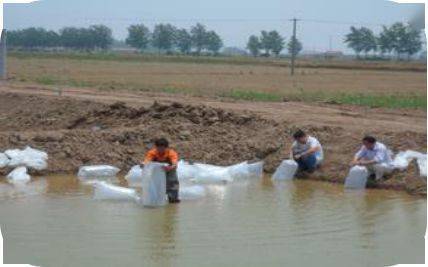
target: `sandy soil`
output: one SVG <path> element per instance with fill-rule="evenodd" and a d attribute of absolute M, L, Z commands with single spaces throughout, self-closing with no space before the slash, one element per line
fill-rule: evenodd
<path fill-rule="evenodd" d="M 125 170 L 142 159 L 144 153 L 150 146 L 150 141 L 158 136 L 164 136 L 170 139 L 183 158 L 191 160 L 223 165 L 230 164 L 245 160 L 264 160 L 266 172 L 272 172 L 287 155 L 291 142 L 290 134 L 297 128 L 302 128 L 320 139 L 325 148 L 326 160 L 320 171 L 310 178 L 342 183 L 348 169 L 348 163 L 359 146 L 359 141 L 365 133 L 374 134 L 394 151 L 410 149 L 426 152 L 426 115 L 425 111 L 405 110 L 371 109 L 359 107 L 298 103 L 294 102 L 274 103 L 233 102 L 220 99 L 200 98 L 163 94 L 136 93 L 123 91 L 114 93 L 87 89 L 71 88 L 64 89 L 62 93 L 35 86 L 22 86 L 4 83 L 0 85 L 0 150 L 30 145 L 47 151 L 50 156 L 48 173 L 63 172 L 75 172 L 80 165 L 107 163 L 115 165 Z M 415 166 L 406 172 L 394 174 L 392 178 L 378 185 L 382 188 L 404 189 L 414 193 L 426 194 L 426 182 L 418 177 Z M 3 174 L 9 170 L 2 170 Z"/>

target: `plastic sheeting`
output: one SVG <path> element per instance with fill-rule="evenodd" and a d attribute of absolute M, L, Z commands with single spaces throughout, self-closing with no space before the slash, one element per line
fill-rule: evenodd
<path fill-rule="evenodd" d="M 116 174 L 121 170 L 113 166 L 107 165 L 96 165 L 94 166 L 84 166 L 80 167 L 78 173 L 78 177 L 83 178 L 99 178 L 110 177 L 114 177 L 117 175 Z"/>
<path fill-rule="evenodd" d="M 4 167 L 8 166 L 10 160 L 9 159 L 6 154 L 2 153 L 0 153 L 0 168 L 4 168 Z"/>
<path fill-rule="evenodd" d="M 298 168 L 298 163 L 293 160 L 283 160 L 280 165 L 276 170 L 272 176 L 272 180 L 292 180 Z"/>
<path fill-rule="evenodd" d="M 354 189 L 364 189 L 366 186 L 367 181 L 369 174 L 367 168 L 363 166 L 355 166 L 351 168 L 349 173 L 345 181 L 345 188 Z"/>
<path fill-rule="evenodd" d="M 230 166 L 225 167 L 199 163 L 191 164 L 181 160 L 178 164 L 177 174 L 180 181 L 191 181 L 195 183 L 203 183 L 207 184 L 218 183 L 225 183 L 240 179 L 261 178 L 263 174 L 263 162 L 259 162 L 250 164 L 244 162 Z"/>
<path fill-rule="evenodd" d="M 185 186 L 180 187 L 179 194 L 179 199 L 182 200 L 193 200 L 205 197 L 206 195 L 206 190 L 203 186 L 197 185 L 193 185 L 195 186 Z"/>
<path fill-rule="evenodd" d="M 426 177 L 427 175 L 427 155 L 416 151 L 408 150 L 407 151 L 399 152 L 395 157 L 392 163 L 391 163 L 393 167 L 399 169 L 399 170 L 403 170 L 407 169 L 408 166 L 411 161 L 415 159 L 417 162 L 419 170 L 420 175 Z"/>
<path fill-rule="evenodd" d="M 139 166 L 141 165 L 134 165 L 126 175 L 125 178 L 128 182 L 129 185 L 136 186 L 140 186 L 142 185 L 143 173 L 143 169 Z"/>
<path fill-rule="evenodd" d="M 142 185 L 143 189 L 141 201 L 144 206 L 153 207 L 164 206 L 166 203 L 166 174 L 162 167 L 164 166 L 164 164 L 152 162 L 144 166 L 143 171 L 143 178 Z"/>
<path fill-rule="evenodd" d="M 38 170 L 43 170 L 47 168 L 47 164 L 48 156 L 46 152 L 40 150 L 34 149 L 28 146 L 24 150 L 14 149 L 9 150 L 5 151 L 6 156 L 10 159 L 8 166 L 13 167 L 22 166 L 26 166 Z"/>
<path fill-rule="evenodd" d="M 94 183 L 94 199 L 101 200 L 120 200 L 133 201 L 137 201 L 138 197 L 137 193 L 134 189 L 126 188 L 118 186 L 113 185 L 103 181 L 99 181 L 96 183 Z"/>
<path fill-rule="evenodd" d="M 27 169 L 25 166 L 21 166 L 16 168 L 12 171 L 12 172 L 7 175 L 7 178 L 10 183 L 17 184 L 24 184 L 30 182 L 31 178 L 29 174 L 28 176 Z"/>

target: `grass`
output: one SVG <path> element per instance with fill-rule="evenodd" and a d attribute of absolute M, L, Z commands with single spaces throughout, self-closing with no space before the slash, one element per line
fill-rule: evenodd
<path fill-rule="evenodd" d="M 226 97 L 239 100 L 256 101 L 262 101 L 275 102 L 282 101 L 283 97 L 281 95 L 263 92 L 248 91 L 240 90 L 232 90 L 231 92 L 225 93 L 220 94 L 221 97 Z"/>
<path fill-rule="evenodd" d="M 322 102 L 332 104 L 343 104 L 363 106 L 367 106 L 373 108 L 402 108 L 423 109 L 427 109 L 427 99 L 426 95 L 420 94 L 401 94 L 397 93 L 391 94 L 380 94 L 346 93 L 334 93 L 312 92 L 306 92 L 302 90 L 299 93 L 290 95 L 286 99 L 294 101 L 313 102 Z"/>

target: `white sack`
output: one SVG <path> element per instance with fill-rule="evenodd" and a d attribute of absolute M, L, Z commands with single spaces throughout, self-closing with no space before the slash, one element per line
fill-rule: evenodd
<path fill-rule="evenodd" d="M 367 181 L 369 174 L 369 173 L 366 167 L 362 166 L 355 166 L 351 168 L 349 173 L 345 181 L 345 188 L 356 189 L 364 189 L 366 186 Z"/>
<path fill-rule="evenodd" d="M 254 163 L 251 164 L 248 164 L 249 174 L 250 172 L 250 177 L 255 178 L 262 178 L 263 176 L 263 170 L 264 162 L 262 161 Z"/>
<path fill-rule="evenodd" d="M 143 189 L 142 196 L 142 204 L 145 206 L 154 207 L 158 206 L 162 206 L 166 204 L 166 174 L 162 167 L 165 165 L 161 163 L 152 162 L 144 166 L 143 171 L 143 178 L 142 185 Z"/>
<path fill-rule="evenodd" d="M 179 199 L 184 200 L 192 200 L 201 198 L 206 196 L 206 191 L 204 187 L 199 185 L 193 185 L 195 186 L 180 187 L 179 192 Z"/>
<path fill-rule="evenodd" d="M 298 168 L 298 163 L 293 160 L 283 160 L 280 165 L 276 170 L 272 176 L 272 180 L 292 180 Z"/>
<path fill-rule="evenodd" d="M 417 162 L 419 170 L 420 175 L 426 177 L 427 175 L 427 169 L 426 165 L 427 155 L 416 151 L 408 150 L 403 152 L 403 151 L 398 153 L 395 157 L 392 163 L 392 166 L 400 170 L 406 170 L 408 166 L 411 161 L 415 159 Z"/>
<path fill-rule="evenodd" d="M 10 183 L 17 184 L 23 184 L 28 183 L 31 179 L 30 175 L 27 174 L 27 169 L 25 166 L 21 166 L 16 168 L 6 176 L 8 177 L 7 178 Z"/>
<path fill-rule="evenodd" d="M 181 159 L 178 163 L 177 168 L 177 175 L 179 180 L 182 181 L 188 181 L 192 179 L 196 176 L 197 172 L 197 167 L 194 165 L 182 160 Z"/>
<path fill-rule="evenodd" d="M 48 156 L 46 152 L 40 150 L 34 149 L 28 146 L 24 150 L 14 149 L 5 151 L 5 153 L 10 159 L 8 165 L 12 167 L 22 166 L 26 166 L 30 168 L 33 168 L 37 170 L 43 170 L 47 168 L 47 164 Z"/>
<path fill-rule="evenodd" d="M 0 168 L 2 168 L 6 167 L 9 163 L 10 160 L 9 159 L 6 154 L 2 153 L 0 153 Z"/>
<path fill-rule="evenodd" d="M 109 184 L 103 181 L 100 181 L 94 184 L 94 199 L 103 200 L 123 200 L 136 201 L 138 197 L 135 190 L 133 189 L 126 188 Z"/>
<path fill-rule="evenodd" d="M 125 177 L 125 178 L 128 182 L 129 185 L 136 185 L 141 186 L 142 181 L 143 177 L 143 171 L 140 165 L 136 165 L 132 167 Z"/>
<path fill-rule="evenodd" d="M 83 178 L 93 178 L 102 177 L 100 178 L 107 177 L 113 177 L 117 176 L 115 175 L 121 170 L 113 166 L 107 165 L 97 165 L 95 166 L 84 166 L 80 167 L 78 173 L 78 177 Z"/>

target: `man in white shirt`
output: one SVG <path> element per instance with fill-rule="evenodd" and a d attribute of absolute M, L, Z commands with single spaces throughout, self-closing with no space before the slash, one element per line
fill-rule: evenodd
<path fill-rule="evenodd" d="M 366 167 L 370 174 L 370 175 L 375 176 L 376 180 L 380 180 L 386 174 L 391 173 L 393 169 L 391 163 L 392 161 L 390 152 L 385 145 L 379 142 L 372 136 L 365 136 L 362 141 L 363 145 L 359 151 L 355 155 L 353 160 L 351 164 L 354 166 L 357 165 Z"/>
<path fill-rule="evenodd" d="M 319 141 L 314 137 L 308 135 L 304 132 L 302 130 L 298 130 L 293 134 L 294 142 L 291 149 L 291 155 L 294 160 L 298 163 L 299 169 L 301 171 L 313 172 L 321 163 L 324 157 L 322 147 Z"/>

